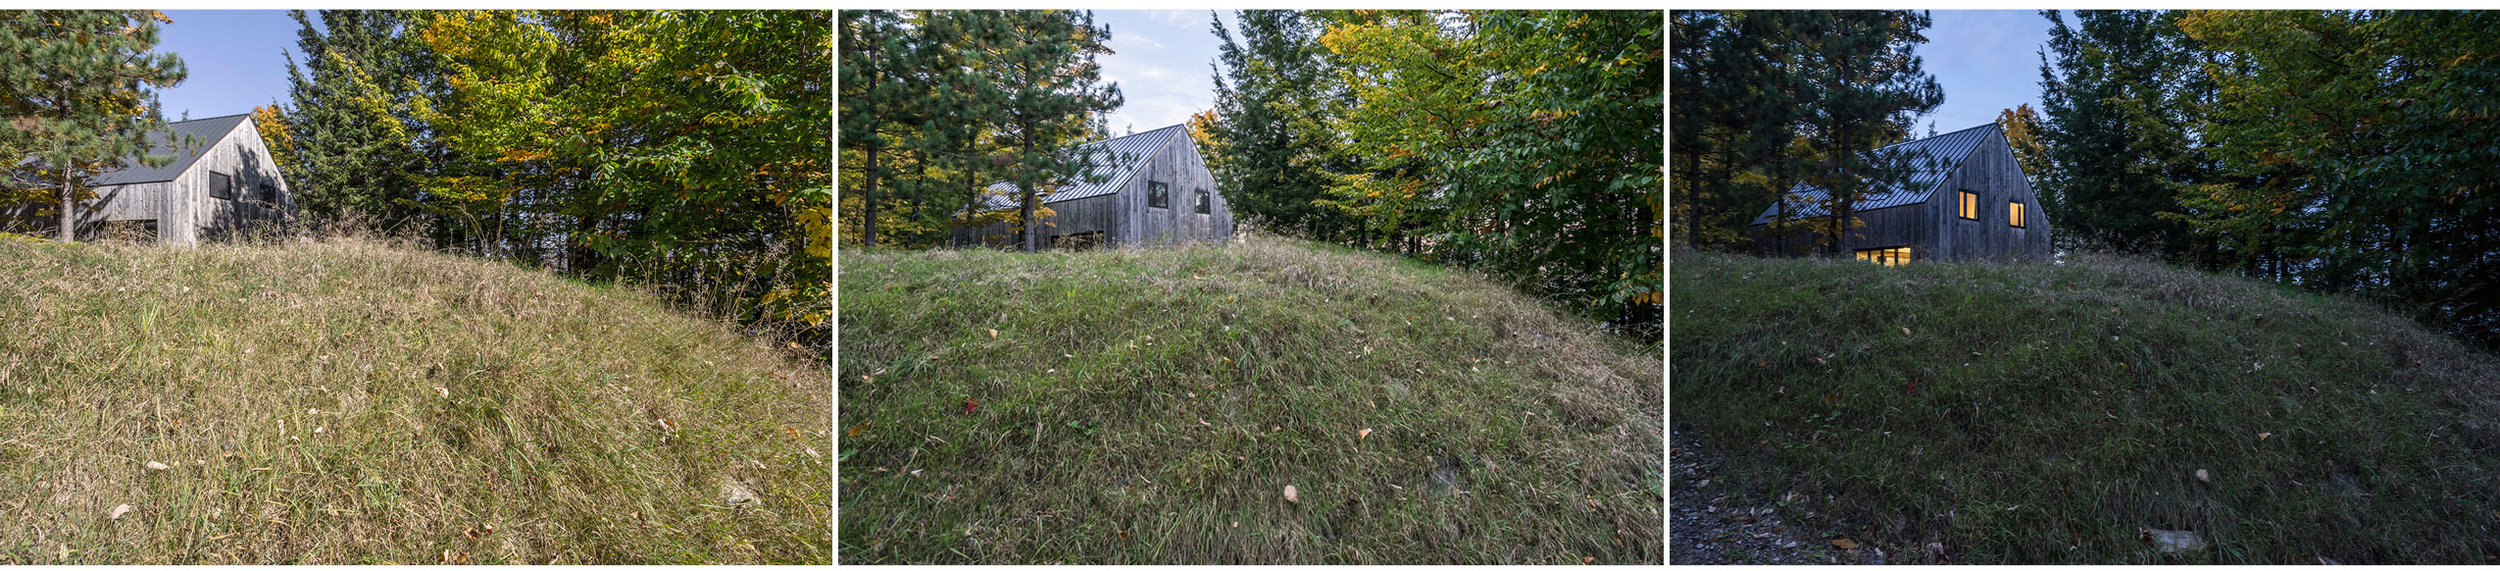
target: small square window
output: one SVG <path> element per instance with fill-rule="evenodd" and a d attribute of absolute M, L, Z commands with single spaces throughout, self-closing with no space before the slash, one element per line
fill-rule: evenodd
<path fill-rule="evenodd" d="M 1148 198 L 1149 206 L 1155 208 L 1168 208 L 1168 187 L 1166 183 L 1160 182 L 1148 182 Z"/>
<path fill-rule="evenodd" d="M 1206 214 L 1210 213 L 1210 195 L 1208 191 L 1204 189 L 1198 189 L 1195 194 L 1195 212 L 1201 214 Z"/>
<path fill-rule="evenodd" d="M 1979 194 L 1966 190 L 1959 193 L 1959 217 L 1963 219 L 1978 220 L 1978 200 Z"/>
<path fill-rule="evenodd" d="M 2011 226 L 2019 228 L 2025 226 L 2025 217 L 2024 204 L 2017 201 L 2009 201 L 2009 222 Z"/>
<path fill-rule="evenodd" d="M 234 195 L 231 176 L 225 174 L 212 172 L 210 176 L 210 195 L 215 198 L 222 199 L 233 199 Z"/>

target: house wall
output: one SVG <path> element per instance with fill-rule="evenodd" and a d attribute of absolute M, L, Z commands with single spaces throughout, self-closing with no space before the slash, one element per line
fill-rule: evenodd
<path fill-rule="evenodd" d="M 1987 260 L 2032 260 L 2044 258 L 2050 250 L 2050 224 L 2001 133 L 1991 133 L 1990 140 L 1978 146 L 1928 202 L 1931 213 L 1927 224 L 1938 238 L 1935 259 L 1962 261 Z M 1963 189 L 1978 193 L 1978 220 L 1959 218 L 1960 193 Z M 2009 223 L 2009 201 L 2018 201 L 2026 205 L 2025 227 L 2015 227 Z"/>
<path fill-rule="evenodd" d="M 1862 224 L 1853 228 L 1844 246 L 1843 253 L 1863 249 L 1911 246 L 1914 259 L 1927 259 L 1927 250 L 1934 239 L 1925 202 L 1852 213 Z M 1806 256 L 1823 252 L 1815 246 L 1817 239 L 1815 234 L 1800 233 L 1783 240 L 1765 235 L 1767 225 L 1755 224 L 1747 227 L 1747 235 L 1752 241 L 1754 251 L 1760 255 Z M 1829 228 L 1830 216 L 1809 219 L 1818 228 Z"/>
<path fill-rule="evenodd" d="M 1120 191 L 1122 216 L 1135 223 L 1125 225 L 1128 230 L 1117 242 L 1123 245 L 1164 246 L 1187 240 L 1204 241 L 1230 240 L 1233 228 L 1228 203 L 1215 189 L 1214 178 L 1186 133 L 1175 135 Z M 1167 208 L 1155 208 L 1150 205 L 1148 184 L 1152 182 L 1165 182 L 1170 193 Z M 1210 196 L 1210 213 L 1198 214 L 1194 208 L 1195 192 L 1206 190 Z"/>
<path fill-rule="evenodd" d="M 1864 225 L 1853 232 L 1845 250 L 1909 246 L 1914 260 L 2042 260 L 2050 254 L 2050 222 L 2000 132 L 1991 133 L 1923 203 L 1855 213 Z M 1750 225 L 1746 231 L 1756 253 L 1766 255 L 1809 255 L 1814 253 L 1812 236 L 1790 237 L 1785 244 L 1764 234 L 1765 225 Z M 1959 218 L 1960 191 L 1970 190 L 1979 194 L 1977 220 Z M 2022 202 L 2026 209 L 2025 227 L 2009 225 L 2009 200 Z M 1828 217 L 1816 221 L 1828 224 Z"/>
<path fill-rule="evenodd" d="M 1041 219 L 1043 224 L 1038 235 L 1038 245 L 1047 249 L 1053 236 L 1103 231 L 1107 240 L 1115 232 L 1118 193 L 1085 198 L 1045 204 L 1053 213 Z M 952 230 L 955 243 L 960 246 L 984 245 L 993 247 L 1018 248 L 1016 232 L 1010 223 L 1000 222 L 977 228 L 956 228 Z"/>
<path fill-rule="evenodd" d="M 82 234 L 97 223 L 111 221 L 156 220 L 159 241 L 186 244 L 225 236 L 257 225 L 291 223 L 298 206 L 252 121 L 246 120 L 216 142 L 174 180 L 100 187 L 96 189 L 98 197 L 82 215 Z M 232 199 L 216 198 L 210 193 L 211 172 L 232 176 L 237 195 Z M 277 201 L 262 201 L 257 190 L 263 182 L 276 188 Z"/>

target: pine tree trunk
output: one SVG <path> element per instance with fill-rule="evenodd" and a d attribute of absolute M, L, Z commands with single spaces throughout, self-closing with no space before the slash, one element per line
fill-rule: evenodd
<path fill-rule="evenodd" d="M 864 191 L 865 214 L 863 240 L 864 246 L 873 247 L 877 245 L 877 214 L 876 187 L 879 177 L 878 155 L 880 150 L 872 148 L 867 151 L 867 174 L 865 178 Z"/>
<path fill-rule="evenodd" d="M 75 190 L 71 185 L 71 178 L 67 170 L 63 169 L 61 176 L 59 217 L 60 227 L 58 241 L 66 243 L 76 242 L 75 233 L 76 226 L 75 215 L 77 205 L 75 199 Z"/>

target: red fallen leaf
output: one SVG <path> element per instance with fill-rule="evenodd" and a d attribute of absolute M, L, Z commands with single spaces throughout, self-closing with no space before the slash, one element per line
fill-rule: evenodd
<path fill-rule="evenodd" d="M 1911 393 L 1915 393 L 1917 389 L 1915 382 L 1905 382 L 1905 392 Z"/>
<path fill-rule="evenodd" d="M 964 401 L 963 408 L 961 412 L 963 414 L 971 414 L 977 411 L 979 404 L 976 399 L 968 398 Z"/>

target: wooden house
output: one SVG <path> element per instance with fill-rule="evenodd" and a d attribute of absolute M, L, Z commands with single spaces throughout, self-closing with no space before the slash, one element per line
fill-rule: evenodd
<path fill-rule="evenodd" d="M 1227 202 L 1215 189 L 1214 180 L 1201 155 L 1181 124 L 1082 145 L 1070 151 L 1092 157 L 1091 181 L 1081 180 L 1064 186 L 1040 199 L 1053 214 L 1040 218 L 1038 246 L 1042 248 L 1081 249 L 1102 246 L 1162 246 L 1194 241 L 1229 241 L 1234 228 Z M 1017 234 L 1011 223 L 1001 222 L 979 227 L 955 227 L 951 237 L 958 246 L 1016 247 Z M 992 184 L 984 195 L 984 211 L 1017 210 L 1020 194 L 1012 183 Z"/>
<path fill-rule="evenodd" d="M 1859 259 L 1891 265 L 1917 260 L 2044 260 L 2050 253 L 2051 226 L 1998 124 L 1989 124 L 1876 149 L 1877 155 L 1903 154 L 1917 167 L 1906 185 L 1873 190 L 1853 205 L 1853 217 L 1862 223 L 1849 232 L 1843 247 Z M 1756 252 L 1775 255 L 1809 255 L 1822 251 L 1817 235 L 1800 228 L 1795 233 L 1771 232 L 1772 223 L 1785 215 L 1792 225 L 1802 220 L 1827 233 L 1831 216 L 1823 204 L 1831 200 L 1823 189 L 1801 185 L 1791 191 L 1784 204 L 1771 204 L 1747 229 Z"/>
<path fill-rule="evenodd" d="M 114 234 L 153 236 L 159 242 L 190 244 L 258 226 L 292 222 L 297 206 L 254 122 L 245 114 L 168 123 L 166 130 L 150 133 L 151 154 L 172 156 L 170 163 L 150 168 L 133 156 L 122 167 L 91 178 L 95 198 L 84 203 L 77 213 L 77 228 L 81 237 Z M 22 230 L 58 232 L 57 218 L 28 216 L 37 205 L 20 205 L 9 218 Z"/>

